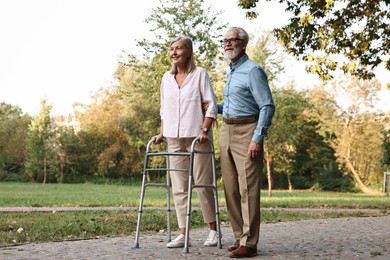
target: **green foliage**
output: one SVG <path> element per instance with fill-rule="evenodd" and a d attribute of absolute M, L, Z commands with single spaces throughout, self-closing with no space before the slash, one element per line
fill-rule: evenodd
<path fill-rule="evenodd" d="M 221 12 L 212 12 L 211 7 L 203 8 L 204 0 L 160 0 L 161 5 L 153 8 L 151 15 L 144 21 L 152 26 L 151 30 L 154 34 L 156 41 L 151 41 L 144 39 L 137 41 L 138 45 L 144 48 L 146 61 L 152 59 L 161 55 L 165 61 L 168 61 L 168 52 L 169 42 L 180 35 L 184 35 L 190 37 L 194 43 L 194 51 L 196 59 L 196 64 L 210 71 L 215 67 L 216 58 L 220 55 L 219 45 L 217 41 L 222 35 L 222 31 L 226 26 L 220 24 L 218 18 Z M 166 66 L 170 62 L 165 62 Z"/>
<path fill-rule="evenodd" d="M 27 174 L 32 181 L 40 181 L 45 183 L 47 179 L 47 173 L 54 173 L 56 170 L 56 158 L 55 158 L 57 146 L 55 135 L 55 130 L 52 119 L 50 114 L 52 109 L 52 106 L 48 104 L 46 99 L 41 99 L 41 109 L 38 115 L 33 118 L 29 126 L 27 138 L 27 158 L 25 166 Z"/>
<path fill-rule="evenodd" d="M 329 165 L 324 165 L 324 170 L 317 176 L 316 183 L 310 188 L 313 190 L 325 191 L 348 192 L 359 192 L 355 185 L 354 181 L 352 177 L 348 175 L 344 176 L 340 171 L 335 163 L 330 162 Z"/>
<path fill-rule="evenodd" d="M 159 110 L 159 87 L 158 89 L 160 79 L 154 77 L 152 72 L 145 70 L 141 72 L 136 72 L 131 68 L 121 67 L 117 72 L 117 76 L 120 81 L 120 91 L 122 92 L 123 104 L 123 108 L 118 115 L 118 123 L 121 129 L 124 130 L 127 136 L 129 144 L 139 153 L 138 158 L 143 157 L 141 151 L 145 150 L 146 143 L 150 140 L 150 138 L 158 133 L 160 123 Z M 142 162 L 139 162 L 137 168 L 141 169 Z"/>
<path fill-rule="evenodd" d="M 28 115 L 23 115 L 22 111 L 18 106 L 14 106 L 2 102 L 0 105 L 0 181 L 10 181 L 23 180 L 24 163 L 26 158 L 26 136 L 29 123 L 31 119 Z"/>
<path fill-rule="evenodd" d="M 246 10 L 247 10 L 245 14 L 246 18 L 253 19 L 257 18 L 258 14 L 255 9 L 257 5 L 258 0 L 239 0 L 238 2 L 238 6 L 243 9 Z"/>
<path fill-rule="evenodd" d="M 325 142 L 322 136 L 318 133 L 319 125 L 319 121 L 311 114 L 314 109 L 313 105 L 309 101 L 306 96 L 306 92 L 299 92 L 291 87 L 284 89 L 274 89 L 273 94 L 276 110 L 273 120 L 272 130 L 269 134 L 266 141 L 266 145 L 273 162 L 273 168 L 277 174 L 286 174 L 291 180 L 292 188 L 306 189 L 312 186 L 316 178 L 322 171 L 324 166 L 331 162 L 335 162 L 333 151 Z M 283 183 L 283 178 L 276 176 L 273 177 L 281 180 L 274 179 L 274 187 L 286 187 Z"/>
<path fill-rule="evenodd" d="M 80 182 L 84 178 L 81 176 L 93 176 L 97 171 L 97 160 L 99 148 L 100 140 L 100 136 L 95 133 L 91 133 L 87 131 L 80 131 L 75 133 L 73 129 L 67 128 L 60 128 L 60 138 L 59 136 L 60 148 L 64 158 L 62 160 L 64 175 L 61 181 L 65 183 L 74 182 Z M 79 176 L 78 178 L 74 178 L 75 176 Z"/>
<path fill-rule="evenodd" d="M 343 95 L 353 102 L 344 106 L 337 107 L 337 112 L 338 116 L 335 122 L 334 133 L 336 137 L 330 143 L 336 152 L 339 164 L 346 167 L 345 172 L 351 174 L 358 185 L 363 190 L 369 190 L 370 183 L 377 182 L 372 180 L 378 180 L 378 174 L 382 172 L 379 160 L 382 156 L 381 146 L 383 142 L 383 137 L 380 133 L 384 130 L 384 126 L 389 122 L 389 117 L 384 114 L 368 112 L 375 106 L 377 99 L 377 94 L 380 88 L 380 84 L 376 81 L 365 81 L 352 78 L 345 81 L 336 82 L 334 88 L 338 90 L 339 95 Z M 371 140 L 368 142 L 360 140 Z"/>
<path fill-rule="evenodd" d="M 389 1 L 385 0 L 359 1 L 351 0 L 347 1 L 337 0 L 303 1 L 278 0 L 276 1 L 286 5 L 286 11 L 291 14 L 288 25 L 275 29 L 276 35 L 288 52 L 303 60 L 308 61 L 310 65 L 308 69 L 309 72 L 318 74 L 320 78 L 326 80 L 332 78 L 332 73 L 337 67 L 345 73 L 365 79 L 370 79 L 375 76 L 373 69 L 382 63 L 390 71 L 389 49 L 390 23 Z M 258 17 L 255 8 L 259 0 L 238 0 L 238 6 L 247 11 L 246 16 L 251 19 Z M 341 54 L 347 58 L 349 62 L 337 61 L 334 54 Z"/>
<path fill-rule="evenodd" d="M 382 160 L 381 158 L 381 163 L 384 167 L 386 165 L 388 168 L 390 165 L 390 130 L 386 130 L 388 131 L 383 131 L 383 137 L 384 141 L 382 145 L 383 153 Z"/>
<path fill-rule="evenodd" d="M 378 82 L 374 81 L 365 81 L 352 78 L 347 79 L 335 83 L 331 90 L 327 90 L 323 87 L 314 88 L 310 93 L 310 99 L 313 104 L 315 109 L 312 114 L 320 123 L 319 133 L 332 148 L 340 169 L 344 175 L 350 174 L 359 188 L 367 191 L 371 188 L 377 189 L 376 185 L 382 181 L 380 175 L 383 171 L 383 167 L 380 164 L 379 158 L 381 158 L 383 153 L 381 147 L 384 141 L 383 137 L 381 134 L 387 124 L 389 119 L 388 114 L 376 112 L 374 108 L 377 98 L 379 87 Z M 343 104 L 339 105 L 335 100 L 344 100 Z"/>
<path fill-rule="evenodd" d="M 128 137 L 121 124 L 120 125 L 121 115 L 126 107 L 119 87 L 112 87 L 110 88 L 104 88 L 94 95 L 95 102 L 91 104 L 86 112 L 82 114 L 80 119 L 81 123 L 81 130 L 78 134 L 79 142 L 81 145 L 80 150 L 75 152 L 81 155 L 85 152 L 90 152 L 84 155 L 89 163 L 87 170 L 89 175 L 94 175 L 94 174 L 108 178 L 119 178 L 127 176 L 131 176 L 135 172 L 140 171 L 140 168 L 136 166 L 140 159 L 138 150 L 128 142 Z M 81 158 L 75 158 L 79 163 Z M 78 172 L 86 173 L 79 169 Z"/>
<path fill-rule="evenodd" d="M 277 46 L 275 39 L 270 32 L 266 32 L 262 31 L 263 32 L 257 32 L 253 35 L 250 36 L 252 44 L 248 49 L 248 53 L 252 59 L 262 67 L 266 73 L 269 82 L 277 81 L 279 74 L 285 70 L 282 64 L 283 55 L 278 55 L 279 51 L 275 46 Z"/>

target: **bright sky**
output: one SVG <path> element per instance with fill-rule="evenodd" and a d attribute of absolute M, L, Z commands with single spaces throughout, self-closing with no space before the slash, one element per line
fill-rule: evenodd
<path fill-rule="evenodd" d="M 89 103 L 91 94 L 101 87 L 110 85 L 113 80 L 112 75 L 116 68 L 118 60 L 123 51 L 134 54 L 140 50 L 135 47 L 135 40 L 150 36 L 148 24 L 144 23 L 144 19 L 151 13 L 150 9 L 158 4 L 159 0 L 144 0 L 138 1 L 120 0 L 0 0 L 0 101 L 20 106 L 24 112 L 35 114 L 39 112 L 41 98 L 46 98 L 53 105 L 55 114 L 64 114 L 71 113 L 73 102 Z M 212 2 L 214 10 L 225 10 L 221 20 L 235 26 L 240 26 L 246 29 L 249 33 L 254 32 L 257 28 L 270 29 L 283 24 L 286 20 L 283 9 L 277 3 L 261 2 L 260 18 L 254 21 L 245 20 L 242 10 L 238 9 L 236 0 L 204 0 L 208 7 Z M 291 66 L 299 69 L 299 74 L 304 75 L 303 67 L 296 64 Z M 293 75 L 296 71 L 291 70 Z"/>

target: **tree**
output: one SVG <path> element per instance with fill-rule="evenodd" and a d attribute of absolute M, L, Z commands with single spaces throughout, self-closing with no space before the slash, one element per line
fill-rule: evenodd
<path fill-rule="evenodd" d="M 316 100 L 316 107 L 319 113 L 322 127 L 320 131 L 335 151 L 336 156 L 342 171 L 348 175 L 352 176 L 357 187 L 364 192 L 369 193 L 373 191 L 370 185 L 377 176 L 380 167 L 380 163 L 378 159 L 382 156 L 382 151 L 381 146 L 383 142 L 382 132 L 386 124 L 388 124 L 388 115 L 375 112 L 373 109 L 377 99 L 377 92 L 381 85 L 376 81 L 366 81 L 355 78 L 347 78 L 342 81 L 334 82 L 334 87 L 331 91 L 332 95 L 327 96 L 319 94 L 319 92 L 313 92 L 312 100 Z"/>
<path fill-rule="evenodd" d="M 189 36 L 193 41 L 196 64 L 210 71 L 212 71 L 217 61 L 216 57 L 221 57 L 218 43 L 216 40 L 222 36 L 222 31 L 226 26 L 221 24 L 218 19 L 222 11 L 213 12 L 210 7 L 203 8 L 204 0 L 160 0 L 161 5 L 153 9 L 151 15 L 144 20 L 153 27 L 149 30 L 154 33 L 154 38 L 153 42 L 146 39 L 137 40 L 137 44 L 145 50 L 144 55 L 145 60 L 149 60 L 160 57 L 165 66 L 162 68 L 170 67 L 170 62 L 168 58 L 169 42 L 173 39 L 181 35 Z"/>
<path fill-rule="evenodd" d="M 32 181 L 42 178 L 42 183 L 45 184 L 47 179 L 47 171 L 54 171 L 56 162 L 55 157 L 56 153 L 55 132 L 55 128 L 50 114 L 53 106 L 48 103 L 46 99 L 41 99 L 41 108 L 39 114 L 33 118 L 28 128 L 27 143 L 27 155 L 26 168 L 27 174 Z"/>
<path fill-rule="evenodd" d="M 60 165 L 60 173 L 58 177 L 58 182 L 63 183 L 76 183 L 81 182 L 96 174 L 98 172 L 97 168 L 98 162 L 98 156 L 96 147 L 99 147 L 100 141 L 100 136 L 95 134 L 96 133 L 83 130 L 76 130 L 72 127 L 68 126 L 62 126 L 57 129 L 59 147 L 57 157 Z"/>
<path fill-rule="evenodd" d="M 374 70 L 378 65 L 383 64 L 387 70 L 390 70 L 390 61 L 389 57 L 390 43 L 390 0 L 372 0 L 368 1 L 352 0 L 326 0 L 310 1 L 276 0 L 286 5 L 286 11 L 292 14 L 286 26 L 274 30 L 277 37 L 287 51 L 298 58 L 309 62 L 308 72 L 319 74 L 320 78 L 326 80 L 332 78 L 332 72 L 339 68 L 345 73 L 364 79 L 371 79 L 375 76 Z M 247 11 L 246 17 L 252 19 L 257 17 L 256 8 L 259 0 L 238 0 L 238 6 Z M 347 60 L 338 60 L 335 55 L 342 54 Z M 390 82 L 387 86 L 390 90 Z"/>
<path fill-rule="evenodd" d="M 0 180 L 19 180 L 21 179 L 19 174 L 23 172 L 26 155 L 26 138 L 28 125 L 31 120 L 30 116 L 26 114 L 23 115 L 22 111 L 18 106 L 14 106 L 2 102 L 0 105 Z"/>
<path fill-rule="evenodd" d="M 67 128 L 62 128 L 60 131 L 60 137 L 59 139 L 61 152 L 63 155 L 62 167 L 64 172 L 64 182 L 82 182 L 82 181 L 98 174 L 98 161 L 99 151 L 104 150 L 101 147 L 101 136 L 96 134 L 96 132 L 81 130 L 76 133 L 73 129 Z"/>
<path fill-rule="evenodd" d="M 288 188 L 291 192 L 294 187 L 294 179 L 306 179 L 308 183 L 304 186 L 310 185 L 310 179 L 312 180 L 323 164 L 329 162 L 329 152 L 317 132 L 319 122 L 311 116 L 312 105 L 305 96 L 305 92 L 297 92 L 291 85 L 287 88 L 283 89 L 273 89 L 273 95 L 274 101 L 277 108 L 274 115 L 272 128 L 265 142 L 267 166 L 276 170 L 274 171 L 287 175 Z M 299 188 L 307 188 L 300 184 Z M 272 165 L 267 164 L 269 160 Z"/>
<path fill-rule="evenodd" d="M 87 111 L 81 115 L 80 124 L 81 132 L 77 134 L 79 139 L 81 151 L 85 149 L 89 150 L 89 154 L 84 156 L 90 167 L 87 173 L 92 174 L 97 174 L 104 177 L 113 178 L 118 178 L 126 176 L 130 176 L 133 171 L 140 170 L 136 166 L 139 159 L 137 155 L 137 149 L 131 146 L 128 141 L 128 137 L 121 124 L 121 115 L 125 107 L 123 100 L 123 95 L 117 86 L 110 86 L 99 90 L 94 96 L 94 102 L 88 106 Z"/>
<path fill-rule="evenodd" d="M 256 32 L 255 34 L 250 36 L 251 41 L 253 44 L 248 47 L 248 53 L 253 60 L 261 66 L 265 71 L 270 85 L 273 85 L 277 79 L 278 74 L 280 74 L 285 68 L 281 65 L 282 59 L 278 54 L 278 50 L 274 48 L 275 44 L 275 40 L 271 33 L 264 31 L 260 32 Z M 272 148 L 269 147 L 269 143 L 266 139 L 264 147 L 264 158 L 266 167 L 268 187 L 268 192 L 269 196 L 272 196 L 272 190 L 273 161 Z M 271 130 L 272 132 L 274 127 L 273 126 Z"/>
<path fill-rule="evenodd" d="M 390 165 L 390 130 L 386 130 L 382 132 L 384 141 L 382 146 L 383 154 L 381 161 L 381 165 L 389 167 Z"/>

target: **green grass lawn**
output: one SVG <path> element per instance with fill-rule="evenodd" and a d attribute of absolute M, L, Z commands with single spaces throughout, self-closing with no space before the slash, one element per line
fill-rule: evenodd
<path fill-rule="evenodd" d="M 31 207 L 69 207 L 86 206 L 90 207 L 101 206 L 119 206 L 138 207 L 140 198 L 141 185 L 126 186 L 122 185 L 86 184 L 54 184 L 6 183 L 0 183 L 0 207 L 18 207 L 22 206 Z M 268 196 L 266 190 L 261 193 L 261 206 L 274 208 L 317 207 L 358 208 L 367 208 L 390 209 L 390 197 L 382 194 L 377 194 L 371 195 L 359 193 L 341 193 L 329 192 L 295 191 L 291 192 L 283 190 L 275 190 L 272 197 Z M 166 192 L 164 188 L 148 187 L 145 195 L 144 206 L 163 207 L 166 203 Z M 219 203 L 222 208 L 225 204 L 222 188 L 219 188 Z M 196 207 L 199 205 L 195 192 L 193 203 Z"/>
<path fill-rule="evenodd" d="M 7 246 L 15 244 L 90 238 L 105 236 L 118 236 L 134 234 L 137 220 L 139 202 L 141 189 L 140 185 L 128 186 L 88 184 L 52 184 L 0 183 L 0 207 L 76 207 L 117 206 L 132 207 L 128 210 L 116 210 L 112 211 L 100 210 L 94 210 L 71 212 L 48 212 L 0 213 L 0 246 Z M 347 212 L 315 212 L 272 210 L 261 211 L 261 222 L 284 221 L 315 218 L 351 217 L 386 215 L 390 213 L 390 198 L 381 194 L 371 195 L 352 193 L 342 193 L 299 191 L 290 192 L 286 191 L 274 191 L 272 197 L 268 197 L 264 190 L 261 199 L 261 207 L 266 208 L 295 208 L 299 207 L 328 208 L 380 209 L 380 211 L 372 212 L 361 211 Z M 141 227 L 143 232 L 154 232 L 166 229 L 166 206 L 165 188 L 148 187 L 145 199 L 144 210 Z M 196 208 L 199 204 L 194 192 L 193 206 L 194 211 L 191 217 L 191 228 L 206 228 L 202 220 L 202 213 Z M 225 225 L 230 225 L 226 214 L 223 190 L 219 188 L 220 220 Z M 172 230 L 178 230 L 174 211 L 172 211 Z"/>

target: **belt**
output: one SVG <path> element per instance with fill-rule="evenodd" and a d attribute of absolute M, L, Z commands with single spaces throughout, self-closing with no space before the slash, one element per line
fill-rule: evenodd
<path fill-rule="evenodd" d="M 237 117 L 227 118 L 223 118 L 223 122 L 227 124 L 245 124 L 257 122 L 258 118 L 258 116 L 247 116 L 243 117 Z"/>

